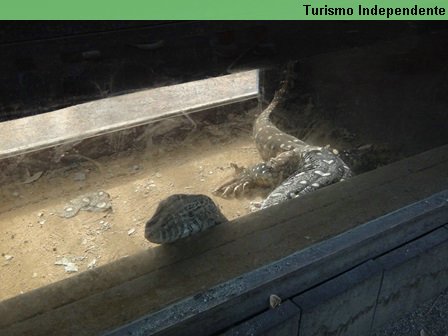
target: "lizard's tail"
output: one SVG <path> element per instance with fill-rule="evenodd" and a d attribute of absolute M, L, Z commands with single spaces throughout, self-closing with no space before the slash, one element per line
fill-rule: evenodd
<path fill-rule="evenodd" d="M 286 68 L 286 76 L 282 81 L 279 89 L 275 93 L 273 98 L 270 103 L 266 108 L 259 116 L 257 119 L 260 121 L 264 119 L 267 121 L 270 115 L 275 108 L 281 103 L 285 96 L 288 90 L 293 78 L 295 61 L 289 61 Z"/>

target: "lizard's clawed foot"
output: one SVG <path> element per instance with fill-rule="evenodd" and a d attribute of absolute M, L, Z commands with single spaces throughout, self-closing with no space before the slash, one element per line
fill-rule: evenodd
<path fill-rule="evenodd" d="M 214 195 L 227 199 L 240 197 L 247 194 L 251 188 L 253 183 L 250 175 L 245 167 L 240 167 L 234 163 L 231 163 L 231 165 L 235 170 L 236 176 L 227 182 L 223 184 L 213 191 Z"/>

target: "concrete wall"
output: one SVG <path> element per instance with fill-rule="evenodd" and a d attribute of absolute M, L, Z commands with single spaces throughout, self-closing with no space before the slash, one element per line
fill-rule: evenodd
<path fill-rule="evenodd" d="M 434 297 L 448 287 L 448 226 L 444 226 L 377 258 L 368 261 L 295 297 L 276 308 L 267 311 L 227 331 L 224 335 L 287 335 L 310 336 L 351 335 L 367 335 L 389 322 L 408 312 L 415 310 L 418 305 Z"/>

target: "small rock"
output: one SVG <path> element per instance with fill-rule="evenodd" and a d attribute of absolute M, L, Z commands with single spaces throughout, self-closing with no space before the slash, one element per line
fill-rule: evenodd
<path fill-rule="evenodd" d="M 107 204 L 106 202 L 101 202 L 96 205 L 98 208 L 106 208 Z"/>
<path fill-rule="evenodd" d="M 103 222 L 102 225 L 102 230 L 109 230 L 111 227 L 110 223 L 108 222 L 101 221 Z"/>
<path fill-rule="evenodd" d="M 12 191 L 12 195 L 15 197 L 18 197 L 20 195 L 19 192 L 15 191 L 13 193 Z"/>
<path fill-rule="evenodd" d="M 60 266 L 62 265 L 64 266 L 70 263 L 70 262 L 67 258 L 63 257 L 63 258 L 56 261 L 55 264 L 56 265 Z"/>
<path fill-rule="evenodd" d="M 65 272 L 70 273 L 78 272 L 78 268 L 76 264 L 71 262 L 69 262 L 66 266 L 65 264 L 64 270 L 65 268 Z"/>
<path fill-rule="evenodd" d="M 201 178 L 200 181 L 203 182 L 206 180 L 203 178 Z"/>
<path fill-rule="evenodd" d="M 270 307 L 273 309 L 277 308 L 281 303 L 282 301 L 280 297 L 274 294 L 271 294 L 269 300 Z"/>
<path fill-rule="evenodd" d="M 92 269 L 96 267 L 96 265 L 97 259 L 96 258 L 92 260 L 87 266 L 88 269 Z"/>
<path fill-rule="evenodd" d="M 32 274 L 32 278 L 36 278 L 38 275 L 39 274 L 35 272 Z"/>
<path fill-rule="evenodd" d="M 129 236 L 135 233 L 136 229 L 134 228 L 130 228 L 132 229 L 129 229 L 127 233 Z"/>
<path fill-rule="evenodd" d="M 39 220 L 38 223 L 41 225 L 45 224 L 46 220 L 44 218 L 43 220 Z"/>
<path fill-rule="evenodd" d="M 11 255 L 4 255 L 5 260 L 7 261 L 11 261 L 14 257 Z"/>
<path fill-rule="evenodd" d="M 41 217 L 45 214 L 43 212 L 39 212 L 38 215 L 38 217 Z"/>
<path fill-rule="evenodd" d="M 158 178 L 161 178 L 163 176 L 158 172 L 154 175 Z"/>

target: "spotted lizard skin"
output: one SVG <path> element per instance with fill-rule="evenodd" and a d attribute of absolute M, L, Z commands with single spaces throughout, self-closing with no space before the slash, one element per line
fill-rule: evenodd
<path fill-rule="evenodd" d="M 272 191 L 261 204 L 262 209 L 308 193 L 320 188 L 343 180 L 351 176 L 351 171 L 335 151 L 327 147 L 312 146 L 280 130 L 270 122 L 270 115 L 282 99 L 287 89 L 288 83 L 288 78 L 276 93 L 270 104 L 258 117 L 254 125 L 253 132 L 255 143 L 263 162 L 246 169 L 239 169 L 238 175 L 215 190 L 213 194 L 226 198 L 233 197 L 250 192 L 253 189 L 261 187 L 268 188 Z M 171 243 L 228 221 L 216 205 L 207 195 L 191 195 L 177 194 L 169 197 L 161 202 L 152 218 L 146 223 L 145 236 L 149 241 L 160 244 Z"/>
<path fill-rule="evenodd" d="M 180 239 L 187 237 L 228 221 L 216 205 L 208 196 L 204 195 L 175 194 L 170 196 L 159 203 L 155 213 L 151 219 L 146 223 L 145 230 L 145 238 L 151 242 L 159 244 L 171 243 Z"/>
<path fill-rule="evenodd" d="M 352 175 L 351 170 L 337 154 L 336 150 L 325 147 L 312 146 L 278 129 L 270 120 L 270 115 L 279 104 L 287 90 L 289 80 L 286 79 L 267 108 L 258 116 L 253 129 L 253 136 L 256 147 L 264 161 L 246 169 L 240 169 L 240 173 L 234 178 L 220 186 L 214 191 L 215 195 L 225 198 L 235 197 L 247 193 L 256 188 L 264 187 L 273 190 L 261 204 L 261 209 L 295 198 L 325 186 L 344 180 Z"/>

